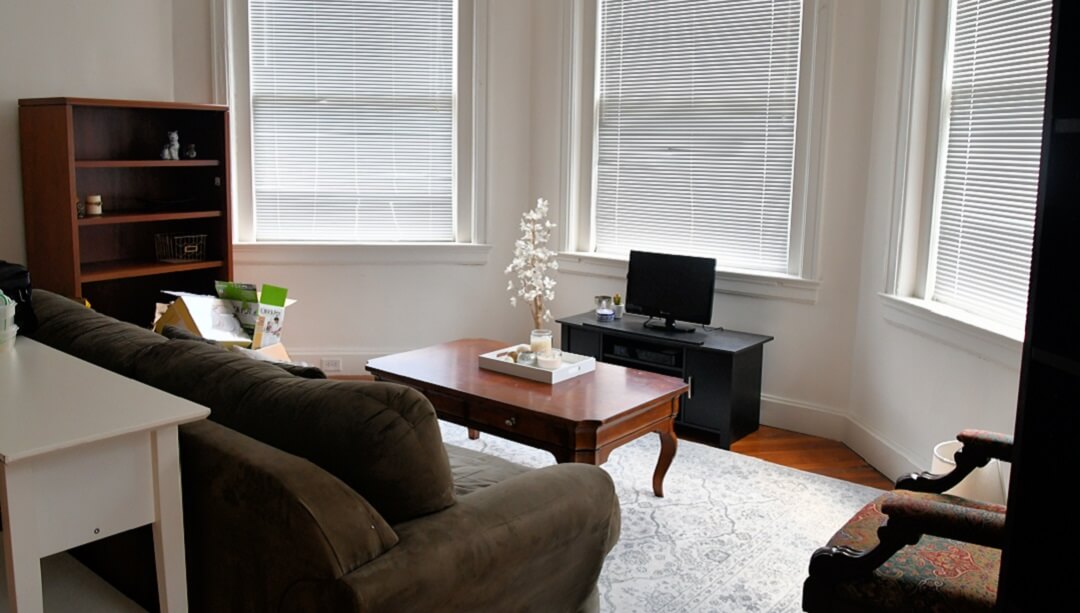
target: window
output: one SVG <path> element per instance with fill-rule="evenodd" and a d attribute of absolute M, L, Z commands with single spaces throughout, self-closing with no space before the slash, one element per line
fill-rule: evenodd
<path fill-rule="evenodd" d="M 1051 0 L 957 0 L 951 7 L 949 46 L 942 91 L 943 116 L 926 292 L 927 299 L 964 311 L 1015 330 L 1022 330 L 1025 317 L 1041 147 L 1051 8 Z"/>
<path fill-rule="evenodd" d="M 800 272 L 791 257 L 793 232 L 801 229 L 792 217 L 795 186 L 803 11 L 801 0 L 602 0 L 599 13 L 592 210 L 592 250 L 599 254 L 625 255 L 630 248 L 715 257 L 719 267 L 774 273 Z"/>
<path fill-rule="evenodd" d="M 250 0 L 247 7 L 250 118 L 252 151 L 251 172 L 255 241 L 452 242 L 460 237 L 454 201 L 462 196 L 455 173 L 469 166 L 459 163 L 456 113 L 459 97 L 457 61 L 461 54 L 455 39 L 458 29 L 455 0 L 402 0 L 368 1 Z"/>

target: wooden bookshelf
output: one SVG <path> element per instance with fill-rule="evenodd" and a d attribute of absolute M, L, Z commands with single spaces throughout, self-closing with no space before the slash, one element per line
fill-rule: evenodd
<path fill-rule="evenodd" d="M 88 299 L 97 310 L 140 325 L 149 325 L 162 289 L 212 293 L 214 280 L 232 280 L 228 108 L 216 105 L 74 98 L 20 99 L 20 138 L 28 264 L 36 287 Z M 155 250 L 155 234 L 205 234 L 205 251 L 191 260 L 178 263 L 158 261 Z M 179 130 L 181 154 L 189 143 L 195 145 L 198 158 L 165 161 L 159 157 L 169 131 Z M 78 218 L 75 203 L 94 193 L 102 196 L 104 215 Z"/>
<path fill-rule="evenodd" d="M 166 221 L 192 219 L 200 219 L 221 217 L 224 213 L 218 209 L 210 211 L 170 212 L 148 213 L 120 213 L 96 216 L 88 216 L 77 220 L 78 226 L 89 226 Z"/>
<path fill-rule="evenodd" d="M 177 263 L 148 260 L 144 261 L 134 260 L 119 260 L 85 264 L 81 267 L 81 276 L 84 283 L 158 275 L 189 271 L 220 268 L 224 263 L 219 260 L 212 260 Z"/>
<path fill-rule="evenodd" d="M 213 167 L 221 165 L 219 160 L 213 160 L 192 159 L 194 160 L 75 160 L 75 168 L 146 168 Z"/>

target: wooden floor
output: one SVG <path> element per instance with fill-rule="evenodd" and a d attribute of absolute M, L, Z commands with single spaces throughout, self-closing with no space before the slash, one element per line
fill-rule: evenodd
<path fill-rule="evenodd" d="M 739 440 L 732 445 L 731 451 L 758 458 L 793 468 L 882 489 L 892 489 L 893 482 L 877 471 L 862 458 L 842 443 L 826 439 L 765 426 L 761 426 L 759 430 Z"/>

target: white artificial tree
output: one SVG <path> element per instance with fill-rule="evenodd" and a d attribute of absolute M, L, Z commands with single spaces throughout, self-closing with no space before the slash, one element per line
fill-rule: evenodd
<path fill-rule="evenodd" d="M 510 298 L 511 305 L 516 307 L 519 297 L 530 306 L 535 329 L 540 329 L 545 321 L 551 321 L 551 313 L 546 305 L 555 299 L 554 289 L 556 282 L 549 276 L 549 272 L 558 269 L 557 252 L 546 247 L 555 224 L 546 219 L 549 207 L 547 199 L 539 198 L 535 208 L 523 214 L 520 227 L 524 235 L 515 242 L 514 259 L 506 269 L 505 274 L 513 274 L 515 278 L 508 282 L 507 290 L 517 294 Z"/>

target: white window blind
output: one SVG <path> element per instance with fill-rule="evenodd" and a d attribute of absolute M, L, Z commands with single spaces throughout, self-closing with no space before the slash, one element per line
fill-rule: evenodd
<path fill-rule="evenodd" d="M 939 183 L 930 298 L 1020 330 L 1025 318 L 1041 147 L 1051 8 L 1051 0 L 960 0 L 954 5 L 950 68 L 946 84 L 947 124 Z"/>
<path fill-rule="evenodd" d="M 453 240 L 454 0 L 251 0 L 249 6 L 250 58 L 256 240 L 284 241 L 297 240 L 365 242 Z"/>
<path fill-rule="evenodd" d="M 596 251 L 623 255 L 629 248 L 715 257 L 720 266 L 787 273 L 790 230 L 802 5 L 801 0 L 603 0 L 601 8 L 597 145 L 594 197 Z"/>

